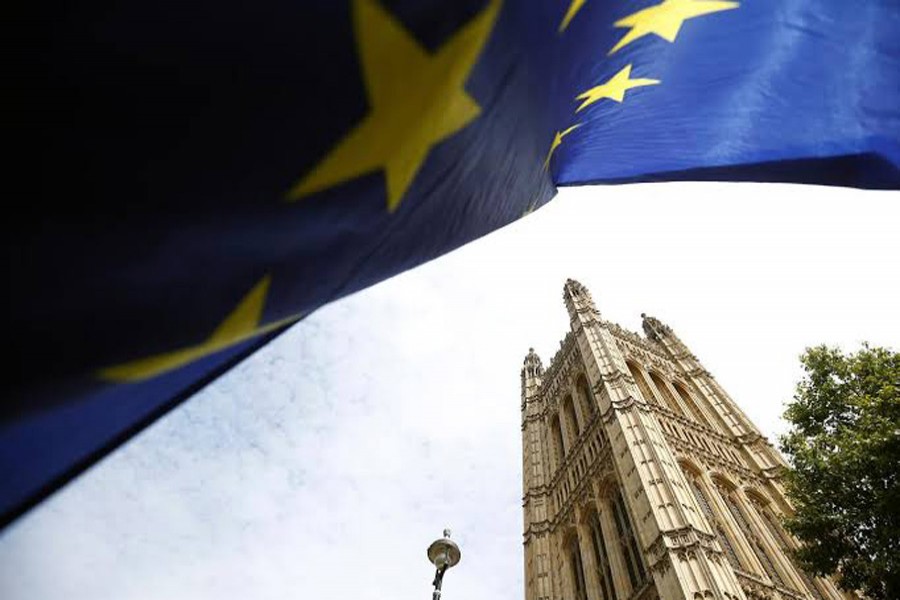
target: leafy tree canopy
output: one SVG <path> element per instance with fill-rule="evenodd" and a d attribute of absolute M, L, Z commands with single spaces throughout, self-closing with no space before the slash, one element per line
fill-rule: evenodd
<path fill-rule="evenodd" d="M 835 574 L 841 587 L 847 590 L 858 590 L 875 600 L 900 598 L 900 354 L 883 348 L 864 346 L 856 354 L 844 355 L 839 349 L 822 346 L 809 349 L 800 357 L 805 373 L 785 414 L 791 430 L 781 438 L 781 447 L 793 468 L 786 476 L 787 491 L 797 513 L 786 521 L 787 528 L 804 543 L 796 555 L 803 566 L 818 575 Z"/>

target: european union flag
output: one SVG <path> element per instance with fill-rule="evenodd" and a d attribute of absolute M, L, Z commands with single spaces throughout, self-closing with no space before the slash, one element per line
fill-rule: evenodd
<path fill-rule="evenodd" d="M 6 522 L 277 333 L 323 304 L 440 255 L 532 211 L 553 197 L 555 184 L 691 179 L 789 181 L 889 188 L 900 187 L 900 7 L 895 0 L 746 0 L 370 0 L 249 2 L 123 2 L 30 7 L 10 41 L 17 64 L 7 81 L 16 109 L 4 113 L 7 147 L 18 153 L 11 175 L 19 211 L 6 219 L 9 309 L 6 314 L 6 340 L 14 358 L 0 429 L 0 512 Z"/>

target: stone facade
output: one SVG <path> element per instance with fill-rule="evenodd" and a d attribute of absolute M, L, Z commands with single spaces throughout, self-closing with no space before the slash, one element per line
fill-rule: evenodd
<path fill-rule="evenodd" d="M 785 461 L 670 328 L 653 317 L 643 316 L 644 337 L 602 320 L 588 290 L 577 281 L 567 280 L 563 295 L 571 326 L 547 369 L 530 349 L 521 372 L 522 397 L 525 581 L 525 600 L 722 599 L 846 599 L 829 580 L 810 577 L 797 568 L 786 551 L 797 543 L 780 525 L 780 518 L 792 510 L 778 477 Z"/>

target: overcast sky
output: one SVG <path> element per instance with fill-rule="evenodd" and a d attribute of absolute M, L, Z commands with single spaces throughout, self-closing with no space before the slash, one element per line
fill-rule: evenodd
<path fill-rule="evenodd" d="M 6 600 L 257 599 L 430 598 L 432 570 L 424 549 L 449 524 L 464 553 L 460 565 L 446 575 L 445 600 L 519 600 L 523 597 L 519 368 L 530 345 L 548 364 L 569 326 L 560 292 L 567 276 L 579 280 L 590 288 L 603 317 L 639 332 L 641 311 L 668 323 L 770 438 L 785 430 L 779 416 L 800 374 L 797 358 L 806 346 L 823 342 L 854 350 L 862 340 L 899 348 L 900 195 L 893 193 L 776 185 L 668 184 L 569 189 L 531 216 L 440 259 L 318 311 L 0 534 L 0 596 Z"/>

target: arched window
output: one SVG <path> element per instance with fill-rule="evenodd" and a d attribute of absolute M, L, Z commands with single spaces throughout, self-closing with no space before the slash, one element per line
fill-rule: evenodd
<path fill-rule="evenodd" d="M 641 369 L 636 365 L 629 361 L 626 364 L 637 386 L 644 401 L 653 404 L 657 404 L 656 399 L 643 376 Z"/>
<path fill-rule="evenodd" d="M 566 419 L 568 423 L 569 430 L 572 434 L 571 439 L 573 440 L 577 438 L 581 431 L 581 425 L 578 420 L 576 410 L 575 412 L 574 404 L 571 394 L 564 399 L 563 403 Z"/>
<path fill-rule="evenodd" d="M 722 497 L 728 509 L 748 543 L 750 545 L 770 579 L 779 585 L 785 588 L 785 583 L 780 574 L 758 536 L 754 534 L 743 511 L 738 504 L 732 493 L 722 493 Z"/>
<path fill-rule="evenodd" d="M 764 506 L 764 502 L 758 499 L 754 496 L 750 496 L 752 502 L 757 513 L 765 524 L 772 536 L 786 554 L 790 553 L 792 549 L 791 541 L 787 533 L 778 521 L 778 519 L 768 507 Z"/>
<path fill-rule="evenodd" d="M 587 410 L 582 412 L 584 413 L 586 420 L 589 416 L 593 416 L 598 410 L 597 403 L 592 394 L 584 375 L 578 377 L 576 384 L 576 387 L 582 400 L 582 406 Z"/>
<path fill-rule="evenodd" d="M 720 542 L 723 547 L 727 560 L 733 569 L 741 569 L 740 563 L 734 548 L 729 538 L 720 525 L 716 525 L 715 527 Z"/>
<path fill-rule="evenodd" d="M 556 448 L 556 454 L 558 458 L 557 463 L 557 468 L 561 466 L 565 458 L 566 452 L 565 442 L 560 421 L 559 416 L 555 415 L 551 422 L 551 428 L 553 432 L 554 440 Z"/>
<path fill-rule="evenodd" d="M 651 372 L 650 376 L 657 389 L 670 409 L 678 414 L 682 414 L 682 410 L 679 406 L 677 401 L 662 378 L 655 373 Z"/>
<path fill-rule="evenodd" d="M 693 418 L 699 423 L 710 425 L 703 413 L 693 399 L 689 392 L 683 388 L 680 384 L 674 382 L 673 386 L 683 401 L 690 411 Z"/>
<path fill-rule="evenodd" d="M 621 493 L 618 493 L 612 503 L 612 511 L 617 530 L 621 550 L 632 586 L 636 588 L 645 580 L 646 574 L 641 554 L 638 548 L 637 541 L 633 531 Z"/>
<path fill-rule="evenodd" d="M 609 554 L 603 536 L 602 527 L 598 515 L 594 511 L 589 520 L 589 525 L 600 592 L 600 600 L 616 600 L 613 584 Z"/>
<path fill-rule="evenodd" d="M 755 497 L 751 495 L 751 500 L 756 511 L 774 539 L 787 557 L 791 557 L 792 549 L 792 545 L 787 533 L 772 510 Z M 825 598 L 810 576 L 800 566 L 795 564 L 796 570 L 805 583 L 807 588 L 817 600 L 825 600 Z"/>
<path fill-rule="evenodd" d="M 569 548 L 570 564 L 572 568 L 573 578 L 573 582 L 575 589 L 575 600 L 587 600 L 585 580 L 583 566 L 577 534 L 573 534 L 569 541 Z"/>
<path fill-rule="evenodd" d="M 696 499 L 701 509 L 708 519 L 715 521 L 715 517 L 711 507 L 706 497 L 699 484 L 695 478 L 690 478 L 690 482 Z"/>
<path fill-rule="evenodd" d="M 689 476 L 688 478 L 697 502 L 701 509 L 715 529 L 730 565 L 735 569 L 742 569 L 740 563 L 731 540 L 724 530 L 716 517 L 708 500 L 697 479 Z"/>

